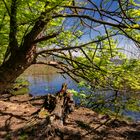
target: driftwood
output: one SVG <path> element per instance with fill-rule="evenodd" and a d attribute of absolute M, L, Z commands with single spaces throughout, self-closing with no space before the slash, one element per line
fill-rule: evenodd
<path fill-rule="evenodd" d="M 48 116 L 47 114 L 46 119 L 48 119 L 49 125 L 54 126 L 59 126 L 59 127 L 64 125 L 66 121 L 66 119 L 68 116 L 68 114 L 72 112 L 73 110 L 74 112 L 74 106 L 75 106 L 73 98 L 73 94 L 69 93 L 67 90 L 67 84 L 64 83 L 62 86 L 61 90 L 55 95 L 50 94 L 46 96 L 42 107 L 43 109 L 44 110 L 48 112 Z M 41 110 L 41 109 L 37 111 L 36 114 L 40 112 Z"/>

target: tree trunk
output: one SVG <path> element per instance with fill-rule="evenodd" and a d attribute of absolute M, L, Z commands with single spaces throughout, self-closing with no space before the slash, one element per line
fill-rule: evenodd
<path fill-rule="evenodd" d="M 9 88 L 11 88 L 12 83 L 14 82 L 17 77 L 21 74 L 32 64 L 34 60 L 35 54 L 36 49 L 35 44 L 42 41 L 43 40 L 45 40 L 56 37 L 58 34 L 59 33 L 55 34 L 45 37 L 42 37 L 38 38 L 38 36 L 42 31 L 44 28 L 52 18 L 51 17 L 53 14 L 53 10 L 48 11 L 48 9 L 45 9 L 45 11 L 41 12 L 40 16 L 38 18 L 34 23 L 33 27 L 32 28 L 27 34 L 23 35 L 22 42 L 20 43 L 18 42 L 17 35 L 17 12 L 18 4 L 17 0 L 13 0 L 11 1 L 10 14 L 10 26 L 9 39 L 9 43 L 8 48 L 5 54 L 5 59 L 7 59 L 0 67 L 0 94 L 2 93 Z"/>
<path fill-rule="evenodd" d="M 35 46 L 32 46 L 30 50 L 29 50 L 25 53 L 21 50 L 19 49 L 17 50 L 13 53 L 11 55 L 8 60 L 3 63 L 0 67 L 0 94 L 6 91 L 10 88 L 11 88 L 11 87 L 13 83 L 16 79 L 18 77 L 33 63 L 35 54 L 35 48 L 36 50 Z"/>

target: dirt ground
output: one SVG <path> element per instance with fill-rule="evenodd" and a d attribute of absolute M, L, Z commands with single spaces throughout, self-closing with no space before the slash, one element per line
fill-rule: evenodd
<path fill-rule="evenodd" d="M 62 127 L 58 127 L 55 131 L 56 135 L 50 134 L 50 136 L 46 136 L 46 129 L 51 126 L 46 125 L 46 119 L 42 119 L 37 116 L 39 115 L 31 115 L 35 112 L 40 108 L 43 102 L 43 100 L 42 99 L 38 99 L 31 97 L 28 95 L 22 95 L 14 96 L 7 94 L 5 94 L 0 96 L 0 140 L 51 140 L 49 139 L 60 140 L 62 139 L 67 140 L 140 140 L 140 123 L 127 123 L 123 121 L 110 119 L 111 118 L 106 115 L 101 115 L 89 109 L 81 107 L 79 108 L 75 108 L 75 111 L 70 114 L 64 126 Z"/>

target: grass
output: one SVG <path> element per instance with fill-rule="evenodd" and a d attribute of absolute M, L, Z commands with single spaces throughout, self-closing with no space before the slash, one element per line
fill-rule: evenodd
<path fill-rule="evenodd" d="M 12 94 L 15 95 L 21 95 L 29 93 L 29 89 L 26 87 L 22 87 L 24 88 L 21 88 L 15 91 L 13 89 Z"/>

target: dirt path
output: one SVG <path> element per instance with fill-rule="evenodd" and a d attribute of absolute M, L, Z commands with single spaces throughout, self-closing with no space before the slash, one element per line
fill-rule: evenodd
<path fill-rule="evenodd" d="M 140 123 L 134 124 L 129 124 L 123 121 L 113 120 L 109 120 L 111 119 L 107 116 L 100 115 L 89 109 L 80 107 L 82 108 L 77 108 L 74 112 L 70 114 L 64 127 L 62 128 L 58 128 L 58 131 L 56 132 L 56 136 L 52 137 L 55 140 L 55 139 L 78 140 L 140 140 Z M 48 126 L 45 124 L 46 119 L 39 119 L 38 116 L 32 116 L 31 114 L 36 111 L 37 111 L 43 102 L 43 100 L 31 100 L 33 99 L 29 95 L 25 95 L 11 96 L 7 94 L 6 96 L 6 94 L 0 97 L 0 140 L 31 140 L 29 139 L 36 140 L 45 140 L 49 139 L 46 135 L 45 131 Z"/>

